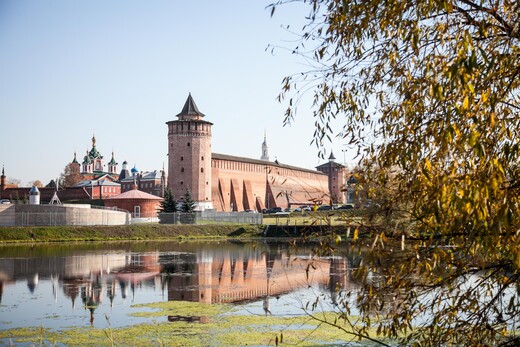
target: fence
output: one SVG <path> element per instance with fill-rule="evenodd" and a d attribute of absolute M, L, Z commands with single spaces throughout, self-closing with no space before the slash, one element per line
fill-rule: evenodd
<path fill-rule="evenodd" d="M 179 212 L 171 213 L 159 213 L 159 219 L 161 224 L 203 224 L 222 223 L 245 224 L 263 224 L 263 215 L 260 213 L 236 212 L 227 212 L 205 211 L 197 211 L 192 213 L 183 213 Z"/>
<path fill-rule="evenodd" d="M 9 209 L 0 210 L 0 226 L 48 226 L 71 225 L 124 225 L 130 223 L 130 213 L 121 211 L 116 211 L 111 209 L 74 207 L 59 205 L 14 205 Z"/>

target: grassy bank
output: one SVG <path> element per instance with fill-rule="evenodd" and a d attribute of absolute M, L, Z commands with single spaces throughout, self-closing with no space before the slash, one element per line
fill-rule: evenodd
<path fill-rule="evenodd" d="M 145 224 L 114 226 L 88 226 L 10 227 L 0 227 L 0 243 L 15 242 L 43 242 L 141 240 L 194 239 L 225 238 L 284 237 L 298 237 L 303 236 L 312 237 L 332 233 L 343 235 L 349 230 L 359 229 L 360 236 L 374 230 L 378 230 L 382 227 L 394 224 L 380 218 L 377 214 L 365 209 L 359 210 L 300 213 L 292 213 L 288 215 L 265 215 L 263 225 L 235 224 L 180 225 L 176 224 Z"/>
<path fill-rule="evenodd" d="M 63 226 L 41 227 L 0 227 L 0 243 L 15 242 L 51 242 L 74 241 L 103 241 L 126 240 L 160 240 L 186 238 L 227 238 L 240 237 L 242 238 L 262 236 L 265 226 L 259 225 L 181 225 L 159 224 L 142 224 L 140 225 L 110 226 Z"/>

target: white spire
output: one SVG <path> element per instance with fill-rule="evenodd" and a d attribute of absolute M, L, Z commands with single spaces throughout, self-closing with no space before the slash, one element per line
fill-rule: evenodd
<path fill-rule="evenodd" d="M 260 159 L 262 160 L 269 161 L 268 148 L 268 147 L 266 139 L 266 130 L 264 130 L 264 140 L 262 144 L 262 155 Z"/>

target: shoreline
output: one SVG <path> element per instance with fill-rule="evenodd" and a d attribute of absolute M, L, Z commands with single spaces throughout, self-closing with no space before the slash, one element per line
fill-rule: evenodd
<path fill-rule="evenodd" d="M 345 226 L 308 226 L 303 225 L 293 226 L 260 225 L 244 224 L 221 224 L 189 225 L 167 224 L 150 223 L 146 224 L 111 226 L 56 226 L 0 227 L 0 244 L 25 243 L 66 242 L 110 241 L 179 240 L 228 239 L 261 238 L 266 237 L 285 238 L 322 236 L 331 232 L 339 234 L 345 234 Z"/>
<path fill-rule="evenodd" d="M 161 224 L 140 224 L 138 225 L 106 226 L 43 226 L 39 227 L 35 226 L 25 227 L 0 227 L 0 244 L 16 243 L 53 242 L 84 241 L 119 241 L 126 240 L 130 241 L 155 240 L 198 239 L 207 239 L 249 237 L 261 237 L 266 226 L 260 225 L 183 225 Z"/>

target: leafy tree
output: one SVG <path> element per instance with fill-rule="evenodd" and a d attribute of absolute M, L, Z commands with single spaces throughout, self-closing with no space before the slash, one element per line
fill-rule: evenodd
<path fill-rule="evenodd" d="M 336 135 L 358 148 L 360 162 L 366 169 L 359 182 L 370 188 L 370 197 L 385 202 L 381 209 L 396 218 L 391 230 L 375 235 L 373 263 L 362 266 L 357 272 L 365 287 L 358 298 L 363 324 L 358 336 L 366 337 L 371 326 L 377 325 L 377 335 L 400 339 L 405 345 L 493 345 L 512 346 L 520 343 L 517 324 L 520 313 L 520 169 L 520 2 L 503 0 L 492 1 L 452 0 L 415 1 L 405 0 L 378 1 L 318 0 L 302 0 L 309 8 L 308 22 L 294 52 L 305 57 L 313 69 L 284 79 L 280 100 L 289 99 L 285 122 L 292 120 L 303 90 L 312 90 L 316 124 L 314 143 L 322 146 L 330 136 Z M 417 239 L 412 245 L 403 242 L 397 263 L 389 261 L 385 267 L 378 266 L 390 248 L 391 236 Z M 336 119 L 342 119 L 342 129 L 335 129 L 332 125 Z M 368 280 L 367 273 L 380 279 L 376 284 Z M 290 0 L 282 0 L 271 6 L 273 13 L 277 6 Z M 389 301 L 389 292 L 393 293 L 394 299 Z M 380 319 L 371 321 L 375 313 Z"/>
<path fill-rule="evenodd" d="M 161 203 L 161 211 L 165 213 L 170 213 L 177 212 L 177 202 L 174 197 L 171 191 L 171 190 L 167 189 L 164 195 L 164 199 Z"/>
<path fill-rule="evenodd" d="M 60 184 L 62 184 L 66 187 L 71 187 L 82 181 L 82 177 L 80 173 L 80 166 L 74 163 L 70 163 L 65 166 L 63 173 L 61 175 Z"/>
<path fill-rule="evenodd" d="M 39 180 L 35 180 L 31 182 L 29 182 L 30 187 L 31 186 L 35 186 L 39 188 L 43 187 L 43 185 L 41 181 Z"/>
<path fill-rule="evenodd" d="M 182 199 L 182 203 L 181 210 L 183 212 L 190 213 L 194 212 L 195 204 L 195 203 L 192 198 L 190 191 L 186 191 Z"/>
<path fill-rule="evenodd" d="M 17 178 L 8 177 L 6 180 L 6 183 L 13 186 L 17 187 L 20 186 L 21 182 L 21 180 Z"/>

